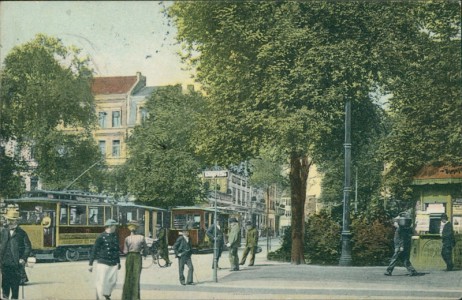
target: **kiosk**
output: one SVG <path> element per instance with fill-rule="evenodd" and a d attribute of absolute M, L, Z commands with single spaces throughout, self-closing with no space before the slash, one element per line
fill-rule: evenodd
<path fill-rule="evenodd" d="M 411 263 L 419 270 L 444 270 L 446 266 L 441 256 L 442 243 L 440 234 L 441 214 L 446 213 L 454 228 L 456 243 L 453 252 L 453 258 L 455 269 L 462 269 L 462 166 L 457 167 L 437 166 L 424 166 L 416 175 L 413 179 L 413 186 L 418 196 L 415 209 L 415 228 L 416 234 L 413 238 L 411 252 Z"/>

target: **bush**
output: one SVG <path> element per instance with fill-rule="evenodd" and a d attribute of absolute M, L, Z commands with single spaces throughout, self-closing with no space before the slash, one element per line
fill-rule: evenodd
<path fill-rule="evenodd" d="M 292 242 L 291 235 L 291 226 L 288 226 L 283 233 L 280 238 L 281 243 L 281 247 L 277 250 L 272 252 L 269 252 L 267 256 L 268 260 L 273 260 L 286 262 L 290 262 L 291 260 L 291 246 Z"/>
<path fill-rule="evenodd" d="M 305 224 L 305 234 L 304 238 L 305 242 L 305 258 L 308 263 L 323 264 L 337 264 L 340 256 L 340 227 L 337 223 L 333 221 L 327 213 L 322 213 L 319 215 L 310 216 Z M 281 239 L 281 247 L 277 250 L 268 254 L 268 259 L 289 262 L 291 261 L 291 248 L 292 244 L 291 233 L 291 228 L 289 225 Z"/>
<path fill-rule="evenodd" d="M 389 222 L 386 222 L 380 219 L 369 221 L 365 218 L 362 218 L 352 221 L 352 259 L 354 265 L 363 266 L 368 266 L 387 265 L 393 252 L 393 241 L 394 229 Z"/>
<path fill-rule="evenodd" d="M 340 256 L 341 245 L 340 232 L 340 227 L 338 223 L 332 220 L 331 216 L 325 212 L 321 212 L 319 215 L 310 215 L 306 223 L 305 240 L 305 252 L 310 263 L 321 264 L 338 264 Z"/>

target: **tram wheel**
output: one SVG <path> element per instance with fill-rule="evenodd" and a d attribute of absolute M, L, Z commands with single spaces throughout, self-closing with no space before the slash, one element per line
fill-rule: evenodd
<path fill-rule="evenodd" d="M 65 255 L 67 260 L 70 261 L 76 261 L 78 260 L 80 255 L 79 254 L 78 250 L 72 249 L 67 249 Z"/>

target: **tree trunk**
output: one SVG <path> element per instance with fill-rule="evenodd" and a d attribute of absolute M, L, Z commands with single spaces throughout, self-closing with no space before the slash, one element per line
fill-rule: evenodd
<path fill-rule="evenodd" d="M 305 263 L 304 254 L 305 206 L 307 184 L 307 180 L 311 163 L 305 155 L 301 157 L 293 152 L 290 159 L 290 176 L 289 174 L 291 189 L 291 210 L 292 214 L 291 221 L 291 234 L 292 240 L 291 263 L 296 265 Z"/>

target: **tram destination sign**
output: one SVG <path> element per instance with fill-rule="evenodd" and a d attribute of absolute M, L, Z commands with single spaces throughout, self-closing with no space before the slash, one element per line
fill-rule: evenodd
<path fill-rule="evenodd" d="M 228 177 L 228 171 L 225 171 L 221 170 L 219 171 L 205 171 L 203 172 L 203 176 L 206 178 L 219 178 Z"/>

